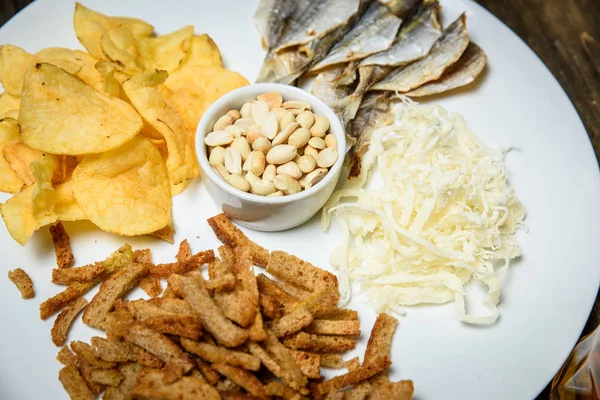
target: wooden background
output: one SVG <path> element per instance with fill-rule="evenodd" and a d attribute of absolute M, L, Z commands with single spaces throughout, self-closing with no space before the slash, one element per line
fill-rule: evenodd
<path fill-rule="evenodd" d="M 600 43 L 600 0 L 475 0 L 489 10 L 505 23 L 529 45 L 545 63 L 560 83 L 575 106 L 587 130 L 598 158 L 600 158 Z M 32 0 L 2 0 L 0 11 L 0 26 L 28 4 Z M 595 328 L 600 321 L 600 298 L 598 299 L 582 334 L 587 334 Z M 549 400 L 549 386 L 535 400 Z"/>

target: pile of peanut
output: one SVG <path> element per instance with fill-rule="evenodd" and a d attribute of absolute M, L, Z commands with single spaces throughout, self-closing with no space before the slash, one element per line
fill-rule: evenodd
<path fill-rule="evenodd" d="M 242 191 L 264 196 L 281 196 L 294 194 L 313 186 L 323 179 L 338 158 L 337 143 L 336 137 L 328 132 L 330 123 L 326 117 L 313 114 L 309 104 L 299 101 L 284 101 L 280 93 L 270 92 L 259 95 L 256 99 L 245 103 L 239 111 L 231 110 L 217 120 L 213 127 L 213 131 L 206 135 L 204 141 L 208 148 L 209 163 L 224 180 L 234 187 Z"/>

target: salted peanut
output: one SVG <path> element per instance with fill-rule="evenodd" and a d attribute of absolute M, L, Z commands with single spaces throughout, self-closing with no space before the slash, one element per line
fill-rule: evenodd
<path fill-rule="evenodd" d="M 52 342 L 57 346 L 61 346 L 66 342 L 68 331 L 76 316 L 87 306 L 88 302 L 83 296 L 61 311 L 55 320 L 51 332 Z"/>
<path fill-rule="evenodd" d="M 75 268 L 52 269 L 52 282 L 56 284 L 68 285 L 75 282 L 90 282 L 94 280 L 105 273 L 105 269 L 101 262 L 93 264 Z"/>
<path fill-rule="evenodd" d="M 250 182 L 251 189 L 251 193 L 263 196 L 265 196 L 275 192 L 276 190 L 274 183 L 270 181 L 260 179 L 255 181 Z"/>
<path fill-rule="evenodd" d="M 253 173 L 253 174 L 257 176 L 261 176 L 265 170 L 266 164 L 266 159 L 265 154 L 261 151 L 254 151 L 250 162 L 249 171 Z"/>
<path fill-rule="evenodd" d="M 257 96 L 257 100 L 261 100 L 267 103 L 270 109 L 278 108 L 282 106 L 283 100 L 282 95 L 276 92 L 268 92 Z"/>
<path fill-rule="evenodd" d="M 259 180 L 261 179 L 255 175 L 250 171 L 248 171 L 244 177 L 250 184 Z"/>
<path fill-rule="evenodd" d="M 219 131 L 213 131 L 206 135 L 204 140 L 205 144 L 212 147 L 219 146 L 227 145 L 232 142 L 234 138 L 232 134 L 223 130 Z"/>
<path fill-rule="evenodd" d="M 135 354 L 128 343 L 114 340 L 110 340 L 99 337 L 91 337 L 91 343 L 95 350 L 96 356 L 105 361 L 112 362 L 124 362 L 131 361 L 136 359 Z"/>
<path fill-rule="evenodd" d="M 140 263 L 133 262 L 133 263 L 123 268 L 107 278 L 101 285 L 99 290 L 84 311 L 82 318 L 83 322 L 90 326 L 102 329 L 105 327 L 105 320 L 107 315 L 112 308 L 116 299 L 120 298 L 137 284 L 141 278 L 147 271 L 147 266 Z"/>
<path fill-rule="evenodd" d="M 8 272 L 8 277 L 15 285 L 20 292 L 23 299 L 33 298 L 35 294 L 34 291 L 32 282 L 29 276 L 24 270 L 20 268 L 16 268 L 16 269 Z"/>
<path fill-rule="evenodd" d="M 320 365 L 323 367 L 335 369 L 340 369 L 344 367 L 344 362 L 340 353 L 320 353 Z"/>
<path fill-rule="evenodd" d="M 267 197 L 280 197 L 284 196 L 284 193 L 280 190 L 278 190 L 266 196 Z"/>
<path fill-rule="evenodd" d="M 268 138 L 265 136 L 261 135 L 260 137 L 256 138 L 252 144 L 252 149 L 258 151 L 265 153 L 265 154 L 269 152 L 272 147 L 272 145 Z"/>
<path fill-rule="evenodd" d="M 92 382 L 102 385 L 115 387 L 119 385 L 123 378 L 123 375 L 116 369 L 105 370 L 99 369 L 95 369 L 91 371 L 90 377 Z"/>
<path fill-rule="evenodd" d="M 259 137 L 264 136 L 261 132 L 256 130 L 248 130 L 245 136 L 247 141 L 251 146 Z"/>
<path fill-rule="evenodd" d="M 321 150 L 327 147 L 324 139 L 323 139 L 319 137 L 312 137 L 307 144 L 314 148 L 318 150 Z"/>
<path fill-rule="evenodd" d="M 294 109 L 304 111 L 308 110 L 309 111 L 313 110 L 312 109 L 311 107 L 308 103 L 300 101 L 287 101 L 282 104 L 283 108 L 287 110 L 290 109 Z"/>
<path fill-rule="evenodd" d="M 287 111 L 284 109 L 280 107 L 276 107 L 271 109 L 271 111 L 276 115 L 278 122 L 280 122 L 282 117 Z"/>
<path fill-rule="evenodd" d="M 220 146 L 217 146 L 210 149 L 209 160 L 209 162 L 213 163 L 224 164 L 225 148 L 224 148 Z"/>
<path fill-rule="evenodd" d="M 243 104 L 240 110 L 240 114 L 242 118 L 252 118 L 251 107 L 251 103 L 249 102 L 247 102 Z"/>
<path fill-rule="evenodd" d="M 241 191 L 246 192 L 250 191 L 251 186 L 249 182 L 245 179 L 239 175 L 233 174 L 228 176 L 227 181 L 230 185 Z"/>
<path fill-rule="evenodd" d="M 272 181 L 276 175 L 277 174 L 275 165 L 270 164 L 266 166 L 264 171 L 262 175 L 262 179 L 268 181 Z"/>
<path fill-rule="evenodd" d="M 316 164 L 316 160 L 318 156 L 319 152 L 319 151 L 309 145 L 304 148 L 304 155 L 306 155 L 310 156 L 315 160 L 315 164 Z"/>
<path fill-rule="evenodd" d="M 231 147 L 234 148 L 240 153 L 242 161 L 245 161 L 248 157 L 252 151 L 252 150 L 246 138 L 240 137 L 240 138 L 233 139 L 235 140 L 231 143 Z"/>
<path fill-rule="evenodd" d="M 302 172 L 297 164 L 293 161 L 290 161 L 286 163 L 277 167 L 277 174 L 281 175 L 284 174 L 288 175 L 292 177 L 297 180 L 298 179 L 302 177 Z"/>
<path fill-rule="evenodd" d="M 295 122 L 291 122 L 276 135 L 272 142 L 273 147 L 274 146 L 285 143 L 288 139 L 291 134 L 299 127 L 299 124 Z"/>
<path fill-rule="evenodd" d="M 249 155 L 247 159 L 243 162 L 242 167 L 242 171 L 248 172 L 250 169 L 251 160 L 253 156 L 254 151 L 252 151 Z"/>
<path fill-rule="evenodd" d="M 278 165 L 284 164 L 294 159 L 297 153 L 297 150 L 295 146 L 290 144 L 284 144 L 272 147 L 266 154 L 266 159 L 269 164 Z"/>
<path fill-rule="evenodd" d="M 299 182 L 291 176 L 286 174 L 278 174 L 273 180 L 273 184 L 277 190 L 281 190 L 285 195 L 291 195 L 300 192 L 302 189 Z"/>
<path fill-rule="evenodd" d="M 302 178 L 299 182 L 303 188 L 308 189 L 313 186 L 320 182 L 325 176 L 327 174 L 328 170 L 324 168 L 318 168 L 307 174 L 304 178 Z"/>
<path fill-rule="evenodd" d="M 262 120 L 266 117 L 270 110 L 268 103 L 262 100 L 251 101 L 251 114 L 254 121 L 260 125 Z"/>
<path fill-rule="evenodd" d="M 252 395 L 263 399 L 266 395 L 264 386 L 255 375 L 243 369 L 221 363 L 215 363 L 211 366 L 221 374 L 229 379 Z"/>
<path fill-rule="evenodd" d="M 204 278 L 201 276 L 188 277 L 181 280 L 181 292 L 184 298 L 196 313 L 200 319 L 204 328 L 212 334 L 218 342 L 227 347 L 233 347 L 241 345 L 247 340 L 248 336 L 247 332 L 235 325 L 224 317 L 210 296 L 204 284 Z"/>
<path fill-rule="evenodd" d="M 235 138 L 240 138 L 247 131 L 236 125 L 230 125 L 226 127 L 225 126 L 224 131 L 231 134 L 235 140 Z"/>
<path fill-rule="evenodd" d="M 260 126 L 263 133 L 268 139 L 273 140 L 277 134 L 279 130 L 279 124 L 276 115 L 272 112 L 268 112 L 260 121 Z"/>
<path fill-rule="evenodd" d="M 85 381 L 79 372 L 76 366 L 70 365 L 63 368 L 59 371 L 59 379 L 64 389 L 72 400 L 91 400 L 95 398 L 94 394 L 90 390 L 87 386 Z"/>
<path fill-rule="evenodd" d="M 310 111 L 303 111 L 296 117 L 296 121 L 299 123 L 302 128 L 310 129 L 313 125 L 315 122 L 315 115 Z"/>
<path fill-rule="evenodd" d="M 59 268 L 63 268 L 70 267 L 73 263 L 74 260 L 70 245 L 70 240 L 68 235 L 62 223 L 60 221 L 55 224 L 50 226 L 49 231 L 52 237 L 52 239 L 55 250 L 57 264 Z"/>
<path fill-rule="evenodd" d="M 296 121 L 296 117 L 290 112 L 286 110 L 284 110 L 284 112 L 280 118 L 279 121 L 279 126 L 280 130 L 283 130 L 291 124 L 293 123 L 297 123 Z"/>
<path fill-rule="evenodd" d="M 229 172 L 223 164 L 209 162 L 209 163 L 222 179 L 227 180 L 227 178 L 230 174 Z"/>
<path fill-rule="evenodd" d="M 335 135 L 331 134 L 327 134 L 325 137 L 325 143 L 327 148 L 336 149 L 337 149 L 338 143 L 336 138 Z"/>
<path fill-rule="evenodd" d="M 288 144 L 300 148 L 306 145 L 309 141 L 311 137 L 310 132 L 305 128 L 299 128 L 291 134 L 288 139 Z"/>
<path fill-rule="evenodd" d="M 291 312 L 285 315 L 278 320 L 274 322 L 271 328 L 272 332 L 279 338 L 293 334 L 310 325 L 313 321 L 313 316 L 305 307 L 300 307 L 295 309 Z"/>
<path fill-rule="evenodd" d="M 253 371 L 257 371 L 260 367 L 260 359 L 252 355 L 238 351 L 229 350 L 221 347 L 206 343 L 191 340 L 183 338 L 181 344 L 185 350 L 197 355 L 206 361 L 213 363 L 222 363 L 240 367 Z"/>
<path fill-rule="evenodd" d="M 308 155 L 304 154 L 306 155 L 301 156 L 296 162 L 299 168 L 302 173 L 309 173 L 313 171 L 315 169 L 316 165 L 316 161 L 312 156 Z"/>
<path fill-rule="evenodd" d="M 232 117 L 227 114 L 222 116 L 217 120 L 213 126 L 213 131 L 215 131 L 224 130 L 227 126 L 231 125 L 234 121 Z"/>
<path fill-rule="evenodd" d="M 252 129 L 252 127 L 256 125 L 255 121 L 251 118 L 244 117 L 235 121 L 234 126 L 238 127 L 244 131 L 246 131 Z"/>
<path fill-rule="evenodd" d="M 234 147 L 228 147 L 225 152 L 225 166 L 228 172 L 232 174 L 242 174 L 242 157 L 239 151 Z"/>
<path fill-rule="evenodd" d="M 331 335 L 341 335 L 360 336 L 360 322 L 356 320 L 340 320 L 336 321 L 330 320 L 319 320 L 315 319 L 305 330 L 307 333 Z"/>
<path fill-rule="evenodd" d="M 324 137 L 327 131 L 329 130 L 330 126 L 330 122 L 327 117 L 316 115 L 315 116 L 315 121 L 314 125 L 310 128 L 310 132 L 313 137 Z"/>
<path fill-rule="evenodd" d="M 336 162 L 338 157 L 338 153 L 336 149 L 328 148 L 323 149 L 325 150 L 320 151 L 317 160 L 317 165 L 321 168 L 330 168 Z"/>
<path fill-rule="evenodd" d="M 234 109 L 227 111 L 226 115 L 228 115 L 235 121 L 241 118 L 241 114 L 240 111 Z"/>

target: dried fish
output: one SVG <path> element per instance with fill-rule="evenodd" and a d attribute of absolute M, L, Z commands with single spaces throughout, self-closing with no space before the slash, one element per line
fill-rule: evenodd
<path fill-rule="evenodd" d="M 484 70 L 487 62 L 487 57 L 485 53 L 479 46 L 472 42 L 470 42 L 467 48 L 458 61 L 449 67 L 438 80 L 427 83 L 405 94 L 408 96 L 415 97 L 427 96 L 444 92 L 467 85 L 475 80 Z"/>
<path fill-rule="evenodd" d="M 291 15 L 295 8 L 296 3 L 285 0 L 261 0 L 259 6 L 254 15 L 254 20 L 258 30 L 261 35 L 263 47 L 267 49 L 275 46 L 282 37 L 284 32 L 284 28 L 288 19 Z"/>
<path fill-rule="evenodd" d="M 420 60 L 394 70 L 385 78 L 371 87 L 370 90 L 387 90 L 403 92 L 407 92 L 426 83 L 440 78 L 444 71 L 458 60 L 468 45 L 469 37 L 466 27 L 466 17 L 463 13 L 459 18 L 446 29 L 442 35 L 436 42 L 428 55 Z"/>
<path fill-rule="evenodd" d="M 317 71 L 336 64 L 349 62 L 355 60 L 360 60 L 372 54 L 386 50 L 391 46 L 401 24 L 402 20 L 393 14 L 389 9 L 378 2 L 374 2 L 361 17 L 354 27 L 335 45 L 324 59 L 311 67 L 310 71 Z"/>

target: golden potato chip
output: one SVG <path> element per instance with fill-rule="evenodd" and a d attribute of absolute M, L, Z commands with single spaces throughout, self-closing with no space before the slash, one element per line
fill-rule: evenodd
<path fill-rule="evenodd" d="M 56 200 L 54 208 L 54 211 L 59 221 L 68 221 L 85 220 L 86 218 L 75 198 L 73 192 L 73 180 L 68 180 L 55 188 Z"/>
<path fill-rule="evenodd" d="M 32 173 L 36 182 L 15 195 L 5 203 L 0 204 L 0 212 L 9 232 L 13 238 L 22 245 L 26 244 L 29 239 L 36 230 L 43 226 L 53 223 L 58 219 L 54 211 L 54 206 L 56 199 L 56 195 L 51 183 L 53 171 L 55 167 L 55 161 L 53 157 L 46 156 L 39 160 L 35 161 L 31 164 Z"/>
<path fill-rule="evenodd" d="M 20 106 L 20 98 L 12 96 L 7 92 L 3 92 L 5 93 L 0 94 L 0 117 L 6 117 L 6 114 L 14 110 L 17 110 L 17 116 L 18 114 L 18 110 Z"/>
<path fill-rule="evenodd" d="M 37 58 L 19 47 L 12 45 L 4 45 L 0 47 L 0 82 L 6 92 L 13 96 L 20 97 L 23 84 L 23 78 L 27 70 L 37 62 Z"/>
<path fill-rule="evenodd" d="M 219 49 L 210 36 L 206 34 L 192 36 L 184 45 L 186 54 L 180 65 L 190 65 L 204 67 L 222 67 L 222 58 Z"/>
<path fill-rule="evenodd" d="M 162 228 L 171 223 L 171 200 L 167 170 L 159 152 L 150 140 L 137 136 L 119 148 L 96 155 L 85 156 L 73 173 L 73 191 L 76 200 L 87 219 L 106 231 L 126 236 L 147 234 Z"/>
<path fill-rule="evenodd" d="M 178 30 L 168 34 L 155 37 L 149 37 L 138 39 L 138 45 L 139 53 L 146 71 L 150 71 L 156 69 L 165 70 L 170 73 L 179 67 L 180 64 L 186 55 L 185 44 L 194 34 L 193 26 L 187 26 Z"/>
<path fill-rule="evenodd" d="M 4 157 L 0 157 L 0 191 L 11 193 L 15 193 L 19 192 L 24 183 L 17 174 L 11 167 L 10 162 Z M 16 120 L 10 118 L 0 119 L 0 148 L 2 151 L 18 142 L 20 140 L 19 133 L 19 127 Z"/>
<path fill-rule="evenodd" d="M 103 35 L 100 42 L 102 50 L 106 58 L 115 64 L 121 70 L 129 74 L 140 73 L 144 71 L 144 66 L 140 57 L 138 47 L 138 43 L 131 30 L 123 26 L 119 26 L 107 30 Z"/>
<path fill-rule="evenodd" d="M 239 74 L 223 68 L 215 67 L 203 67 L 191 65 L 186 65 L 171 74 L 165 82 L 165 85 L 173 92 L 172 100 L 185 118 L 186 122 L 195 130 L 203 114 L 210 105 L 226 93 L 232 90 L 250 84 L 247 80 Z"/>
<path fill-rule="evenodd" d="M 72 155 L 97 153 L 116 148 L 136 135 L 143 127 L 141 118 L 129 104 L 117 98 L 112 98 L 94 89 L 60 68 L 47 63 L 39 63 L 27 71 L 24 82 L 19 119 L 22 140 L 31 147 L 50 153 Z"/>
<path fill-rule="evenodd" d="M 2 151 L 3 157 L 20 180 L 28 186 L 33 184 L 35 180 L 30 168 L 31 163 L 42 158 L 44 153 L 38 149 L 33 149 L 24 143 L 20 142 L 16 142 L 3 147 Z M 20 139 L 17 134 L 17 139 L 20 140 Z"/>
<path fill-rule="evenodd" d="M 122 26 L 129 28 L 133 34 L 135 38 L 141 38 L 149 36 L 153 30 L 153 26 L 139 19 L 122 17 L 110 17 L 94 11 L 85 7 L 79 3 L 76 3 L 73 20 L 75 33 L 79 41 L 88 51 L 93 56 L 99 59 L 104 59 L 100 43 L 102 36 L 107 30 L 115 27 Z"/>
<path fill-rule="evenodd" d="M 57 47 L 52 47 L 41 50 L 35 54 L 39 62 L 46 62 L 60 67 L 72 74 L 76 75 L 87 84 L 97 89 L 101 89 L 102 83 L 102 77 L 95 68 L 95 64 L 99 61 L 87 53 L 80 50 L 74 50 Z"/>
<path fill-rule="evenodd" d="M 187 184 L 189 180 L 199 175 L 199 169 L 195 153 L 194 130 L 187 125 L 173 106 L 166 101 L 159 88 L 167 77 L 167 73 L 162 71 L 139 74 L 124 82 L 123 87 L 125 93 L 135 107 L 145 120 L 163 136 L 166 143 L 168 154 L 166 164 L 170 178 L 172 195 L 180 193 Z"/>

